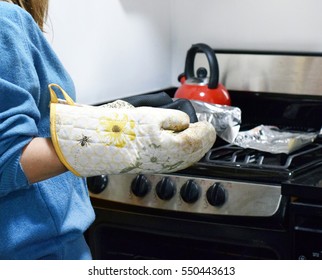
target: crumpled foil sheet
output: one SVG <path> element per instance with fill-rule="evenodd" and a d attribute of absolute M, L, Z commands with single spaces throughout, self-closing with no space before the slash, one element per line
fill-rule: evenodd
<path fill-rule="evenodd" d="M 196 112 L 199 121 L 207 121 L 214 126 L 218 136 L 229 143 L 245 148 L 249 148 L 274 154 L 281 153 L 289 154 L 313 142 L 320 132 L 296 132 L 284 131 L 275 126 L 264 125 L 260 125 L 248 131 L 240 131 L 241 122 L 241 112 L 240 108 L 230 106 L 213 104 L 194 100 L 190 100 Z"/>
<path fill-rule="evenodd" d="M 261 125 L 247 131 L 239 132 L 236 138 L 234 139 L 233 144 L 245 148 L 250 148 L 258 150 L 275 154 L 279 153 L 283 153 L 288 154 L 305 146 L 313 142 L 319 133 L 311 132 L 292 132 L 280 130 L 279 128 L 274 126 L 269 126 Z"/>
<path fill-rule="evenodd" d="M 241 119 L 241 110 L 237 107 L 228 106 L 209 103 L 204 102 L 195 100 L 190 100 L 196 112 L 197 117 L 199 121 L 207 121 L 213 125 L 215 129 L 218 136 L 229 143 L 232 143 L 237 136 L 240 129 Z"/>

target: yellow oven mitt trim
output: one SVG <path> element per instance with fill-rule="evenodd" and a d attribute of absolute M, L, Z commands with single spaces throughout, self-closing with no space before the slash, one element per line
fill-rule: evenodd
<path fill-rule="evenodd" d="M 59 143 L 56 131 L 56 105 L 59 104 L 59 100 L 54 90 L 53 91 L 53 87 L 57 87 L 62 93 L 68 105 L 74 106 L 75 104 L 71 97 L 58 85 L 56 84 L 49 84 L 48 88 L 49 88 L 50 93 L 51 97 L 50 108 L 50 124 L 51 122 L 50 128 L 51 136 L 53 145 L 60 161 L 64 164 L 67 169 L 77 176 L 81 176 L 68 162 L 65 158 L 63 154 L 59 145 Z"/>

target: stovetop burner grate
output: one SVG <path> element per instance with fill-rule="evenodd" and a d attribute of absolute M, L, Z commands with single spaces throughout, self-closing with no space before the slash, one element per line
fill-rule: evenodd
<path fill-rule="evenodd" d="M 244 166 L 245 167 L 250 167 L 274 169 L 279 169 L 284 170 L 292 168 L 297 168 L 304 166 L 322 158 L 322 146 L 317 144 L 312 144 L 293 153 L 288 155 L 286 154 L 273 154 L 265 152 L 258 151 L 253 149 L 246 149 L 236 146 L 232 145 L 228 145 L 210 150 L 207 154 L 204 160 L 206 162 L 218 164 L 230 165 L 238 167 Z"/>
<path fill-rule="evenodd" d="M 178 172 L 195 176 L 212 177 L 221 178 L 231 180 L 240 180 L 252 182 L 263 182 L 271 184 L 275 183 L 279 184 L 296 176 L 304 173 L 322 162 L 322 144 L 318 143 L 313 143 L 297 151 L 290 154 L 273 154 L 252 149 L 246 149 L 236 146 L 230 144 L 214 148 L 209 151 L 201 161 L 185 170 Z"/>

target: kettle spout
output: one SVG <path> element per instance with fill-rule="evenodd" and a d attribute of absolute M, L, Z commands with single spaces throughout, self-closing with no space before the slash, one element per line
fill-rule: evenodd
<path fill-rule="evenodd" d="M 182 84 L 184 84 L 185 80 L 186 82 L 186 77 L 184 73 L 181 73 L 178 77 L 178 81 Z"/>

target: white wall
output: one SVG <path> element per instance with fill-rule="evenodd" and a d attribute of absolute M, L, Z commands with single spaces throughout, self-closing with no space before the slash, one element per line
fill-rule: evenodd
<path fill-rule="evenodd" d="M 80 0 L 54 0 L 50 2 L 49 17 L 48 38 L 74 80 L 78 94 L 78 102 L 91 104 L 169 87 L 171 82 L 170 21 L 170 1 L 140 0 L 94 0 L 90 1 Z"/>
<path fill-rule="evenodd" d="M 173 0 L 172 43 L 172 78 L 173 84 L 177 84 L 177 75 L 183 71 L 184 67 L 186 52 L 192 44 L 201 42 L 206 43 L 216 49 L 259 50 L 322 52 L 322 18 L 321 14 L 322 8 L 322 1 L 318 0 Z"/>
<path fill-rule="evenodd" d="M 74 79 L 78 93 L 78 101 L 90 104 L 161 89 L 171 86 L 178 85 L 177 76 L 183 71 L 186 53 L 193 43 L 203 42 L 217 49 L 273 50 L 322 52 L 322 19 L 320 15 L 322 10 L 322 1 L 318 0 L 94 0 L 90 1 L 80 0 L 51 0 L 50 5 L 50 25 L 48 37 L 54 47 Z"/>

